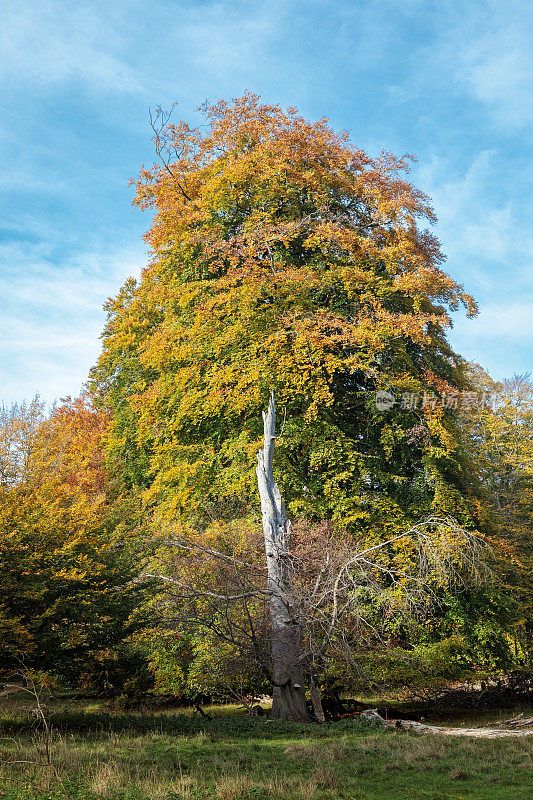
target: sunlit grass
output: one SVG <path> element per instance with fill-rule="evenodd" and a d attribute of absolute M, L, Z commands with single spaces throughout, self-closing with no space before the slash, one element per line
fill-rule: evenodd
<path fill-rule="evenodd" d="M 72 800 L 251 800 L 257 798 L 276 800 L 384 800 L 529 800 L 533 793 L 533 738 L 481 740 L 445 738 L 367 729 L 359 722 L 345 721 L 325 726 L 304 726 L 244 718 L 229 709 L 212 721 L 174 712 L 146 715 L 105 712 L 99 704 L 60 703 L 51 748 L 53 762 Z M 52 771 L 36 764 L 42 760 L 43 736 L 31 727 L 31 722 L 12 701 L 2 709 L 0 748 L 0 796 L 9 800 L 56 800 L 66 796 Z"/>

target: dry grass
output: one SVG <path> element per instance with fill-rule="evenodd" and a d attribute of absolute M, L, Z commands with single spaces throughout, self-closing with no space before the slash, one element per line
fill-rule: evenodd
<path fill-rule="evenodd" d="M 465 780 L 469 778 L 469 775 L 461 768 L 455 768 L 457 769 L 453 769 L 450 773 L 450 777 L 454 780 Z"/>
<path fill-rule="evenodd" d="M 325 767 L 321 767 L 315 771 L 313 778 L 318 789 L 327 789 L 331 790 L 339 788 L 339 779 L 330 768 Z"/>
<path fill-rule="evenodd" d="M 183 800 L 194 797 L 197 786 L 197 782 L 189 776 L 169 777 L 162 777 L 156 768 L 144 772 L 131 768 L 125 771 L 122 766 L 116 762 L 109 760 L 108 762 L 97 764 L 87 777 L 87 784 L 92 792 L 99 797 L 113 799 L 119 793 L 132 786 L 136 786 L 141 795 L 152 800 L 168 800 L 169 796 L 174 800 Z"/>

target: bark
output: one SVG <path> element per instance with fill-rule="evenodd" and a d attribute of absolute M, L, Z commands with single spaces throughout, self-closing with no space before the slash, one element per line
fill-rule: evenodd
<path fill-rule="evenodd" d="M 321 695 L 320 691 L 314 680 L 312 674 L 309 681 L 310 695 L 314 715 L 319 722 L 325 722 L 325 715 L 322 704 Z"/>
<path fill-rule="evenodd" d="M 275 397 L 272 393 L 267 414 L 263 412 L 264 434 L 264 447 L 257 455 L 257 478 L 261 503 L 267 571 L 267 589 L 269 593 L 268 607 L 270 622 L 273 687 L 272 718 L 311 723 L 312 718 L 307 709 L 306 702 L 300 625 L 291 612 L 292 580 L 291 541 L 290 523 L 287 517 L 279 488 L 274 481 L 272 467 L 276 435 Z"/>

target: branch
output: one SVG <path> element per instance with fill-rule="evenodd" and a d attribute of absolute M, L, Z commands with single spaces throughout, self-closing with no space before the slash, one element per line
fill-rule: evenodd
<path fill-rule="evenodd" d="M 186 200 L 191 201 L 191 197 L 186 192 L 175 174 L 170 167 L 169 163 L 169 159 L 165 159 L 162 154 L 165 146 L 161 135 L 164 131 L 166 125 L 170 118 L 172 111 L 165 113 L 159 105 L 156 109 L 156 115 L 154 120 L 151 109 L 149 107 L 149 119 L 150 125 L 154 133 L 154 140 L 156 153 L 166 170 L 176 183 L 181 193 Z M 160 125 L 156 123 L 160 119 Z"/>
<path fill-rule="evenodd" d="M 191 542 L 187 543 L 183 540 L 169 540 L 161 544 L 164 546 L 173 546 L 192 551 L 197 550 L 206 554 L 225 561 L 254 569 L 266 569 L 266 567 L 237 559 L 233 556 L 229 556 L 217 550 L 206 547 L 200 544 Z"/>
<path fill-rule="evenodd" d="M 203 596 L 226 601 L 255 596 L 269 595 L 271 593 L 267 590 L 256 590 L 233 595 L 225 595 L 204 590 L 197 589 L 190 584 L 186 584 L 173 578 L 159 574 L 147 573 L 143 573 L 143 577 L 153 578 L 176 585 L 188 591 L 190 596 Z"/>

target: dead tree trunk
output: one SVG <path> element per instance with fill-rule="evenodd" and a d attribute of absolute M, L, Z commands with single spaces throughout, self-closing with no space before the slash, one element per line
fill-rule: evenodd
<path fill-rule="evenodd" d="M 309 681 L 310 697 L 313 709 L 313 712 L 318 722 L 325 722 L 325 715 L 322 703 L 321 693 L 311 673 Z"/>
<path fill-rule="evenodd" d="M 300 623 L 291 614 L 292 578 L 291 545 L 290 523 L 287 518 L 279 487 L 274 481 L 272 467 L 276 435 L 275 400 L 272 392 L 267 413 L 263 412 L 264 432 L 264 447 L 257 455 L 257 477 L 261 504 L 267 571 L 268 606 L 270 622 L 273 687 L 272 718 L 305 722 L 313 721 L 306 704 Z"/>

